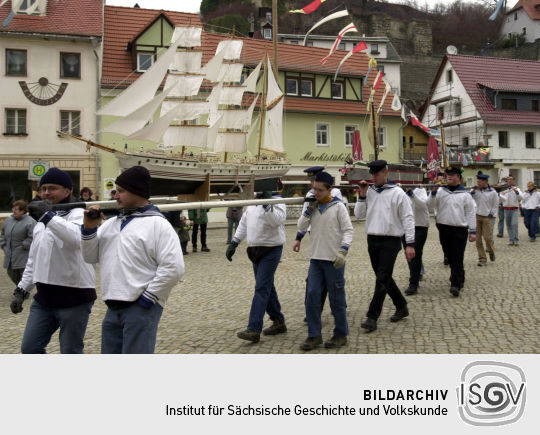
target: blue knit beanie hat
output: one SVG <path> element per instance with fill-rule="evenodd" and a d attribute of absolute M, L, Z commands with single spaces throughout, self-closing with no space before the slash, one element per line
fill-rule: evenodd
<path fill-rule="evenodd" d="M 44 184 L 56 184 L 62 186 L 71 190 L 73 189 L 72 179 L 68 173 L 56 167 L 51 167 L 41 178 L 39 184 L 40 187 Z"/>

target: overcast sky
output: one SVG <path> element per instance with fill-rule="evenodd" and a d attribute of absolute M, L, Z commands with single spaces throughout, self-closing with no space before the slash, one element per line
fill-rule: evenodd
<path fill-rule="evenodd" d="M 141 8 L 173 10 L 185 12 L 198 12 L 201 0 L 106 0 L 107 4 L 111 5 L 128 6 L 132 6 L 137 2 Z M 427 3 L 430 7 L 438 3 L 443 3 L 447 4 L 452 3 L 456 0 L 418 0 L 419 6 L 423 6 Z M 518 0 L 508 0 L 508 5 L 513 6 Z M 393 3 L 403 3 L 403 0 L 390 1 Z M 480 1 L 481 0 L 467 0 L 468 3 Z M 313 0 L 305 0 L 306 5 L 310 3 Z"/>

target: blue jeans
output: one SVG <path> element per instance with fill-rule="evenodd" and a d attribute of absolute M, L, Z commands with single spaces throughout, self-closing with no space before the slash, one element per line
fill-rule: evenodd
<path fill-rule="evenodd" d="M 227 243 L 230 243 L 234 234 L 233 233 L 233 225 L 235 233 L 237 229 L 239 224 L 239 221 L 234 219 L 227 218 L 228 222 L 227 233 Z"/>
<path fill-rule="evenodd" d="M 518 210 L 504 210 L 504 218 L 506 222 L 507 229 L 509 236 L 509 241 L 517 243 L 519 241 L 518 234 Z"/>
<path fill-rule="evenodd" d="M 264 314 L 268 313 L 270 319 L 284 321 L 284 317 L 281 311 L 281 307 L 274 284 L 274 275 L 281 258 L 283 246 L 276 246 L 270 250 L 261 258 L 255 263 L 253 263 L 253 268 L 255 279 L 255 291 L 252 302 L 249 318 L 248 329 L 253 331 L 262 332 Z"/>
<path fill-rule="evenodd" d="M 72 307 L 66 308 L 48 308 L 33 300 L 30 307 L 30 311 L 22 341 L 21 350 L 23 354 L 35 354 L 46 353 L 46 348 L 53 334 L 60 328 L 59 336 L 60 348 L 61 354 L 82 354 L 84 347 L 84 338 L 90 313 L 94 302 L 93 301 Z"/>
<path fill-rule="evenodd" d="M 536 238 L 536 234 L 538 230 L 537 223 L 538 225 L 538 209 L 524 209 L 524 223 L 528 231 L 528 236 L 529 234 L 530 239 L 535 240 Z"/>
<path fill-rule="evenodd" d="M 326 287 L 328 294 L 331 311 L 334 317 L 335 325 L 333 332 L 334 336 L 346 336 L 349 332 L 346 311 L 346 304 L 344 272 L 345 266 L 340 269 L 335 269 L 331 261 L 311 259 L 309 268 L 307 289 L 306 312 L 306 316 L 308 324 L 308 336 L 311 338 L 321 336 L 321 295 Z"/>
<path fill-rule="evenodd" d="M 498 225 L 498 235 L 503 236 L 504 232 L 504 223 L 505 217 L 504 208 L 502 204 L 499 205 L 498 214 L 499 218 Z"/>
<path fill-rule="evenodd" d="M 157 303 L 148 309 L 143 307 L 136 302 L 127 307 L 113 310 L 108 308 L 102 324 L 102 346 L 101 350 L 102 354 L 150 354 L 154 353 L 156 341 L 158 325 L 163 311 L 163 308 Z"/>

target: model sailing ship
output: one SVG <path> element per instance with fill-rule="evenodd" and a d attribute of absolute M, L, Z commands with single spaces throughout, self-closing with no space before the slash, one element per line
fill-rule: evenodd
<path fill-rule="evenodd" d="M 277 181 L 291 166 L 284 158 L 282 132 L 283 94 L 276 81 L 267 55 L 240 85 L 244 65 L 239 61 L 244 41 L 230 38 L 219 42 L 214 57 L 202 68 L 201 32 L 201 27 L 188 26 L 175 28 L 170 46 L 144 74 L 117 97 L 97 112 L 97 114 L 121 117 L 102 131 L 119 133 L 126 138 L 149 141 L 158 144 L 154 150 L 123 151 L 71 136 L 84 141 L 89 145 L 114 154 L 123 170 L 135 165 L 146 166 L 152 177 L 152 195 L 194 194 L 200 198 L 207 197 L 209 193 L 230 193 L 236 189 L 248 197 L 254 191 L 275 189 Z M 260 96 L 255 94 L 262 66 L 264 71 L 259 119 L 252 124 L 253 111 Z M 258 127 L 259 133 L 257 156 L 249 157 L 247 151 L 250 136 Z M 204 81 L 214 84 L 210 94 L 201 90 Z M 201 154 L 186 153 L 186 147 L 198 147 Z M 255 95 L 248 109 L 242 106 L 243 101 L 249 100 L 249 94 Z M 163 92 L 156 94 L 165 77 Z M 261 154 L 262 149 L 273 154 Z M 160 116 L 154 120 L 157 110 Z"/>

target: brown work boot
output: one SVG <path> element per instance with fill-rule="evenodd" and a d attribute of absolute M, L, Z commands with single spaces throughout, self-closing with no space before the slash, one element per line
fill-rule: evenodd
<path fill-rule="evenodd" d="M 343 335 L 339 336 L 334 335 L 330 340 L 325 342 L 324 346 L 329 349 L 338 348 L 342 346 L 347 344 L 347 336 Z"/>
<path fill-rule="evenodd" d="M 260 334 L 259 332 L 248 329 L 246 329 L 246 330 L 238 332 L 237 335 L 238 338 L 256 343 L 260 341 Z"/>
<path fill-rule="evenodd" d="M 285 322 L 281 320 L 277 319 L 273 319 L 273 324 L 269 327 L 263 330 L 263 334 L 266 335 L 275 335 L 287 332 L 287 328 Z"/>
<path fill-rule="evenodd" d="M 308 337 L 301 346 L 302 351 L 303 350 L 308 351 L 312 350 L 316 348 L 321 344 L 322 344 L 322 339 L 321 335 L 316 337 Z"/>

